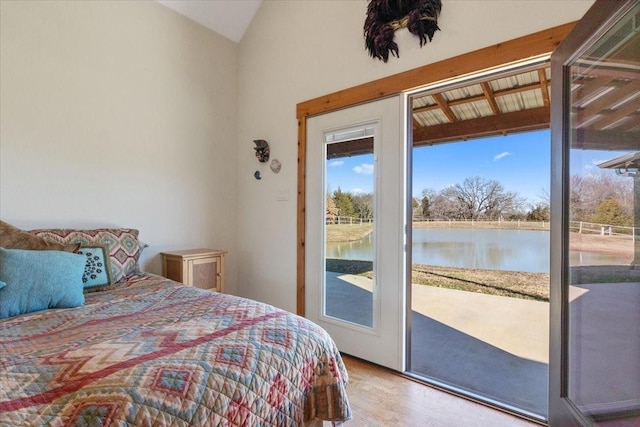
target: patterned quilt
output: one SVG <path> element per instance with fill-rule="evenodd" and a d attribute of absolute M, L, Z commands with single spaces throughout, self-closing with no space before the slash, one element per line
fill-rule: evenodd
<path fill-rule="evenodd" d="M 153 275 L 136 276 L 111 290 L 87 294 L 85 305 L 79 308 L 47 310 L 0 320 L 0 426 L 67 425 L 92 426 L 299 426 L 314 420 L 344 421 L 351 417 L 345 389 L 347 373 L 335 344 L 324 330 L 308 320 L 268 305 L 237 297 L 193 288 Z"/>

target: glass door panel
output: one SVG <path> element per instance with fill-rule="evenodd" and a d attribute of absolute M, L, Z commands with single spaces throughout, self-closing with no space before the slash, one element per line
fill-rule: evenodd
<path fill-rule="evenodd" d="M 550 417 L 550 426 L 588 425 L 607 426 L 640 426 L 640 103 L 640 1 L 597 1 L 552 56 L 552 138 L 553 146 L 552 215 Z"/>
<path fill-rule="evenodd" d="M 374 155 L 374 128 L 369 125 L 335 132 L 325 132 L 326 151 L 325 160 L 325 190 L 326 198 L 325 256 L 324 315 L 370 328 L 373 328 L 373 296 L 375 244 L 374 227 L 374 196 L 375 178 Z"/>
<path fill-rule="evenodd" d="M 305 315 L 329 332 L 342 352 L 400 371 L 404 370 L 404 263 L 404 149 L 402 136 L 400 98 L 396 96 L 312 117 L 307 120 L 305 265 Z"/>
<path fill-rule="evenodd" d="M 548 129 L 529 130 L 536 125 L 524 120 L 538 114 L 542 122 L 550 116 L 545 104 L 549 66 L 548 57 L 533 62 L 510 65 L 468 80 L 426 89 L 409 97 L 413 133 L 411 163 L 412 193 L 411 262 L 410 371 L 412 375 L 464 395 L 539 421 L 546 421 L 548 402 L 549 254 L 550 250 L 549 192 L 550 172 L 550 133 Z M 514 116 L 525 117 L 517 127 L 511 120 Z"/>
<path fill-rule="evenodd" d="M 597 422 L 640 422 L 640 250 L 640 171 L 640 7 L 638 3 L 628 13 L 627 17 L 611 27 L 603 36 L 580 54 L 568 67 L 571 106 L 569 143 L 568 200 L 569 261 L 568 286 L 568 397 L 585 417 Z M 591 259 L 587 252 L 607 254 L 604 260 Z"/>
<path fill-rule="evenodd" d="M 414 216 L 412 231 L 412 280 L 411 371 L 420 376 L 425 376 L 457 391 L 539 420 L 547 417 L 548 361 L 549 220 L 547 203 L 538 195 L 549 180 L 549 130 L 413 148 Z M 462 206 L 466 194 L 469 200 L 493 199 L 487 204 L 477 203 L 471 211 Z M 482 162 L 506 151 L 513 157 L 510 161 Z M 455 158 L 457 168 L 446 167 L 446 158 Z M 516 164 L 529 168 L 525 178 Z M 430 188 L 416 187 L 427 182 Z"/>

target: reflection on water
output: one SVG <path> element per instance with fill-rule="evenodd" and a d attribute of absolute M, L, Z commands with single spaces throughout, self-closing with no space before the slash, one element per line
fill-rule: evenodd
<path fill-rule="evenodd" d="M 544 273 L 549 273 L 549 231 L 522 230 L 437 228 L 413 228 L 412 263 L 454 267 Z M 373 239 L 370 234 L 367 238 L 353 242 L 327 242 L 326 251 L 327 258 L 373 260 Z M 571 252 L 571 266 L 588 265 L 606 265 L 619 264 L 619 256 L 589 252 Z"/>
<path fill-rule="evenodd" d="M 413 263 L 470 268 L 549 273 L 549 232 L 525 230 L 467 229 L 438 229 L 420 228 L 413 230 Z"/>
<path fill-rule="evenodd" d="M 349 242 L 326 242 L 326 258 L 351 259 L 373 261 L 373 238 L 371 233 L 367 237 L 361 240 Z"/>
<path fill-rule="evenodd" d="M 629 265 L 629 260 L 616 254 L 607 254 L 591 252 L 584 252 L 570 251 L 570 266 L 578 266 L 610 265 Z"/>

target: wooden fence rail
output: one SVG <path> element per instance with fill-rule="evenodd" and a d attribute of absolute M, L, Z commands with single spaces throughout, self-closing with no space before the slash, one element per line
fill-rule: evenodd
<path fill-rule="evenodd" d="M 550 221 L 504 220 L 479 220 L 457 219 L 437 219 L 425 218 L 418 216 L 414 216 L 413 221 L 414 225 L 445 225 L 454 226 L 469 225 L 472 227 L 476 224 L 481 227 L 493 226 L 491 228 L 520 228 L 550 230 Z M 640 227 L 625 226 L 587 222 L 583 221 L 569 221 L 569 227 L 571 232 L 576 232 L 582 234 L 596 234 L 604 236 L 630 236 L 635 240 L 636 233 L 640 234 Z M 335 217 L 326 217 L 326 224 L 349 225 L 373 224 L 373 218 L 363 218 L 340 216 Z"/>
<path fill-rule="evenodd" d="M 335 224 L 346 225 L 344 224 L 352 225 L 369 224 L 373 223 L 373 218 L 361 218 L 353 217 L 339 216 L 334 217 L 326 217 L 326 224 Z"/>
<path fill-rule="evenodd" d="M 635 239 L 636 232 L 640 231 L 638 227 L 623 226 L 606 224 L 594 223 L 579 221 L 570 221 L 570 231 L 582 234 L 598 234 L 603 236 L 607 235 L 612 236 L 616 235 L 621 236 L 631 236 Z"/>

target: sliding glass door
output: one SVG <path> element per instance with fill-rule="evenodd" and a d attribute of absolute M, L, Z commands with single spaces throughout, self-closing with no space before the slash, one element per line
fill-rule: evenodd
<path fill-rule="evenodd" d="M 640 425 L 640 61 L 640 1 L 598 1 L 552 56 L 553 114 L 554 173 L 552 199 L 557 207 L 552 213 L 552 305 L 550 426 L 584 425 L 623 426 Z M 604 259 L 596 260 L 588 255 L 594 251 L 605 255 Z"/>
<path fill-rule="evenodd" d="M 468 79 L 427 88 L 408 97 L 412 129 L 411 148 L 412 213 L 409 227 L 411 283 L 410 348 L 409 372 L 415 377 L 495 406 L 541 421 L 547 418 L 549 299 L 549 226 L 550 133 L 544 124 L 528 122 L 528 117 L 548 120 L 548 92 L 549 62 L 547 57 L 536 61 L 510 66 Z"/>

